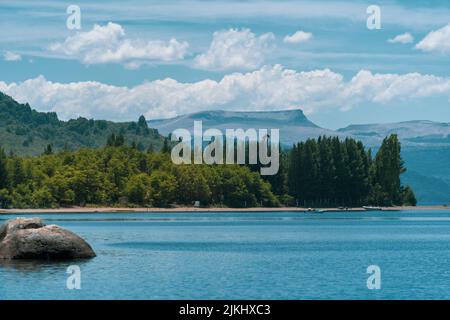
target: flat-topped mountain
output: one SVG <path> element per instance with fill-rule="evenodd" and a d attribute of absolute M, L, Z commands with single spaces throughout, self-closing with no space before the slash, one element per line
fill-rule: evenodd
<path fill-rule="evenodd" d="M 308 119 L 300 109 L 295 110 L 275 111 L 260 111 L 246 112 L 224 111 L 221 110 L 200 112 L 179 116 L 174 118 L 148 121 L 149 126 L 157 129 L 162 134 L 166 135 L 179 128 L 184 128 L 192 131 L 194 121 L 202 121 L 203 129 L 216 128 L 220 130 L 241 128 L 245 130 L 250 128 L 259 129 L 280 129 L 280 139 L 282 144 L 289 145 L 308 138 L 315 138 L 322 135 L 333 136 L 337 135 L 342 136 L 344 135 L 328 129 L 319 127 Z"/>

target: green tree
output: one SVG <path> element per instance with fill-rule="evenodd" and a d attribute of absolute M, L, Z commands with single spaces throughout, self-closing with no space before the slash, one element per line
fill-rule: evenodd
<path fill-rule="evenodd" d="M 0 208 L 9 208 L 12 202 L 12 197 L 11 197 L 9 192 L 8 189 L 4 188 L 0 189 Z"/>
<path fill-rule="evenodd" d="M 397 135 L 393 134 L 385 138 L 373 162 L 372 177 L 372 183 L 379 186 L 384 194 L 385 192 L 384 201 L 377 204 L 384 205 L 401 205 L 402 201 L 400 175 L 406 171 L 401 155 L 401 147 Z"/>
<path fill-rule="evenodd" d="M 51 192 L 46 186 L 35 191 L 32 196 L 33 206 L 39 208 L 50 208 L 55 206 L 56 205 L 55 201 L 52 196 Z"/>
<path fill-rule="evenodd" d="M 49 155 L 53 154 L 53 148 L 51 144 L 48 144 L 45 149 L 44 152 L 45 155 Z"/>
<path fill-rule="evenodd" d="M 147 122 L 144 116 L 142 115 L 141 115 L 138 120 L 138 126 L 141 127 L 147 128 L 148 127 Z"/>
<path fill-rule="evenodd" d="M 22 183 L 26 180 L 25 172 L 22 159 L 17 157 L 13 157 L 11 160 L 12 163 L 10 171 L 11 173 L 10 181 L 13 187 L 14 187 Z"/>
<path fill-rule="evenodd" d="M 194 166 L 190 166 L 186 165 L 179 168 L 176 173 L 177 183 L 177 193 L 179 202 L 186 204 L 191 204 L 195 201 L 200 201 L 202 205 L 208 205 L 211 201 L 211 197 L 212 193 L 210 189 L 207 181 L 207 177 L 204 176 L 202 170 Z"/>
<path fill-rule="evenodd" d="M 151 181 L 149 176 L 145 173 L 141 173 L 131 177 L 126 184 L 125 189 L 125 194 L 127 197 L 129 202 L 142 205 L 148 203 L 150 199 L 150 193 L 151 195 L 150 189 Z"/>
<path fill-rule="evenodd" d="M 160 207 L 166 207 L 173 202 L 176 198 L 176 191 L 177 185 L 175 176 L 169 173 L 165 172 L 156 171 L 151 174 L 150 181 L 150 195 L 153 206 Z"/>
<path fill-rule="evenodd" d="M 8 177 L 7 158 L 4 149 L 0 147 L 0 189 L 2 189 L 7 188 L 9 184 Z"/>
<path fill-rule="evenodd" d="M 170 153 L 171 150 L 169 140 L 168 138 L 164 138 L 162 150 L 163 153 Z"/>
<path fill-rule="evenodd" d="M 409 186 L 405 186 L 407 187 L 402 188 L 402 203 L 403 205 L 416 206 L 417 202 L 417 200 L 413 190 Z"/>

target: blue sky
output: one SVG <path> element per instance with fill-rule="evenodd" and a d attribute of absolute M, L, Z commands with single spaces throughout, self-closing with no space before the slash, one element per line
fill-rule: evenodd
<path fill-rule="evenodd" d="M 135 120 L 140 113 L 149 118 L 158 118 L 209 109 L 247 110 L 272 110 L 302 108 L 311 120 L 324 127 L 336 128 L 355 123 L 387 122 L 420 119 L 450 122 L 450 26 L 450 4 L 445 1 L 149 1 L 58 1 L 36 1 L 0 2 L 0 89 L 22 102 L 28 101 L 34 108 L 44 111 L 55 111 L 64 119 L 80 116 L 118 120 Z M 66 8 L 73 3 L 81 8 L 81 30 L 68 30 Z M 366 8 L 373 3 L 381 8 L 381 30 L 368 30 Z"/>

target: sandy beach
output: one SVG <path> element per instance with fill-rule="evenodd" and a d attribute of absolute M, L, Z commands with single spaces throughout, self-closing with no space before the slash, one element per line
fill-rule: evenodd
<path fill-rule="evenodd" d="M 149 213 L 192 212 L 280 212 L 293 211 L 304 212 L 311 211 L 311 208 L 295 207 L 284 207 L 272 208 L 264 207 L 242 208 L 220 208 L 216 207 L 208 208 L 183 207 L 167 208 L 135 208 L 99 207 L 69 207 L 67 208 L 56 208 L 50 209 L 46 208 L 38 209 L 0 209 L 0 214 L 21 214 L 44 213 L 97 213 L 107 212 L 114 213 Z M 437 205 L 439 206 L 415 206 L 393 207 L 382 207 L 383 211 L 416 210 L 446 210 L 450 209 L 450 206 Z M 343 209 L 335 208 L 320 208 L 317 210 L 332 212 L 350 212 L 367 211 L 361 207 L 356 207 L 354 208 Z"/>

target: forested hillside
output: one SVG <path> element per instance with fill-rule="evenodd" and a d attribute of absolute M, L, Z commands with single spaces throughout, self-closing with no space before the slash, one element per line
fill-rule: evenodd
<path fill-rule="evenodd" d="M 361 143 L 351 139 L 341 141 L 337 138 L 322 138 L 299 143 L 292 150 L 282 153 L 281 166 L 277 176 L 261 176 L 256 165 L 174 165 L 170 157 L 170 145 L 165 143 L 161 151 L 140 151 L 136 144 L 129 146 L 122 136 L 113 134 L 107 140 L 107 146 L 101 148 L 54 152 L 50 149 L 38 157 L 19 157 L 15 155 L 8 155 L 0 147 L 0 208 L 41 208 L 80 205 L 115 206 L 145 206 L 164 207 L 172 205 L 192 205 L 195 200 L 206 206 L 253 207 L 258 206 L 271 207 L 283 205 L 316 206 L 354 206 L 368 204 L 388 205 L 415 204 L 414 194 L 410 188 L 401 186 L 400 175 L 404 170 L 400 154 L 400 145 L 395 135 L 386 138 L 374 159 Z"/>
<path fill-rule="evenodd" d="M 0 143 L 7 153 L 11 152 L 17 155 L 39 155 L 50 145 L 53 150 L 76 150 L 85 147 L 103 147 L 111 133 L 122 134 L 129 144 L 134 143 L 142 150 L 149 148 L 161 149 L 164 138 L 154 129 L 148 128 L 145 118 L 141 117 L 138 122 L 130 122 L 116 123 L 104 120 L 95 120 L 83 118 L 66 121 L 60 121 L 55 113 L 45 113 L 32 110 L 28 104 L 21 104 L 0 92 Z"/>

